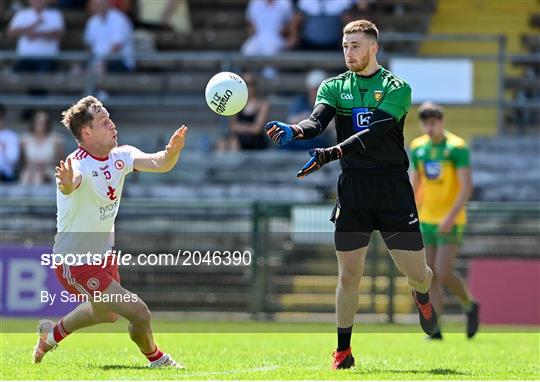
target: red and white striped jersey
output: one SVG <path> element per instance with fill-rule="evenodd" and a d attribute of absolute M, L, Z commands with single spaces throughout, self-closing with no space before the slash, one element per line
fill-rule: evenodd
<path fill-rule="evenodd" d="M 114 224 L 119 208 L 125 176 L 133 171 L 133 164 L 135 155 L 139 150 L 131 146 L 124 145 L 114 148 L 106 158 L 98 158 L 93 156 L 81 147 L 69 155 L 73 168 L 81 174 L 82 180 L 78 188 L 69 195 L 65 195 L 57 189 L 57 233 L 55 240 L 54 253 L 60 254 L 91 253 L 105 253 L 114 246 Z"/>

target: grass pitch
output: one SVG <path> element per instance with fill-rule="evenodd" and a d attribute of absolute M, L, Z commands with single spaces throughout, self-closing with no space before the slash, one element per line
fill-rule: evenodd
<path fill-rule="evenodd" d="M 31 332 L 36 324 L 35 320 L 3 320 L 0 344 L 0 380 L 60 379 L 65 380 L 107 379 L 154 380 L 164 379 L 195 380 L 312 379 L 462 379 L 540 379 L 539 339 L 538 329 L 482 327 L 476 338 L 469 340 L 461 332 L 446 333 L 443 342 L 426 341 L 418 326 L 356 325 L 352 345 L 357 367 L 353 369 L 336 371 L 330 370 L 331 354 L 335 347 L 334 327 L 330 325 L 288 325 L 283 333 L 284 324 L 270 323 L 154 323 L 159 347 L 186 366 L 187 370 L 155 370 L 146 368 L 146 362 L 124 331 L 127 322 L 120 322 L 112 326 L 102 327 L 102 332 L 88 331 L 73 334 L 65 340 L 57 350 L 46 355 L 42 365 L 31 364 L 31 353 L 37 337 Z M 109 332 L 103 333 L 105 327 Z"/>

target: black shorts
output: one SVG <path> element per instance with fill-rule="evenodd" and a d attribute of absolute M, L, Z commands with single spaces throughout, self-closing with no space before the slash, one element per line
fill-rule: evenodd
<path fill-rule="evenodd" d="M 335 245 L 337 251 L 349 251 L 359 249 L 367 246 L 373 230 L 379 230 L 386 244 L 388 249 L 419 250 L 423 249 L 423 244 L 413 190 L 407 173 L 403 167 L 390 167 L 382 169 L 354 170 L 343 170 L 338 182 L 338 193 L 335 207 L 330 220 L 335 223 Z"/>

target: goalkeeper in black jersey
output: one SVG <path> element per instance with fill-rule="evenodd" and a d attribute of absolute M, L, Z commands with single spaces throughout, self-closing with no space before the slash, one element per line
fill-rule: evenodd
<path fill-rule="evenodd" d="M 325 81 L 319 87 L 316 101 L 311 117 L 295 125 L 289 125 L 276 121 L 269 122 L 266 126 L 267 133 L 273 141 L 282 146 L 294 140 L 313 138 L 322 132 L 334 117 L 338 144 L 328 148 L 317 148 L 310 152 L 311 158 L 296 176 L 303 177 L 315 171 L 328 162 L 339 159 L 342 171 L 338 181 L 336 206 L 331 219 L 335 224 L 335 245 L 339 268 L 338 284 L 336 292 L 336 310 L 338 346 L 333 355 L 333 369 L 350 368 L 355 364 L 350 345 L 353 324 L 358 305 L 359 285 L 363 273 L 365 256 L 372 231 L 379 230 L 398 269 L 406 276 L 419 312 L 422 329 L 429 335 L 437 331 L 437 319 L 428 294 L 433 273 L 427 265 L 413 192 L 407 173 L 409 164 L 404 145 L 403 131 L 405 118 L 411 104 L 411 88 L 406 82 L 378 64 L 376 57 L 378 46 L 378 30 L 372 22 L 365 20 L 357 20 L 346 25 L 343 31 L 342 47 L 348 71 Z"/>

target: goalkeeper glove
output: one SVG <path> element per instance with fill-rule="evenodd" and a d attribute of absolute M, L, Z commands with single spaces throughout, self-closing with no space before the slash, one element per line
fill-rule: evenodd
<path fill-rule="evenodd" d="M 303 132 L 302 128 L 297 125 L 289 125 L 282 122 L 276 121 L 271 121 L 266 124 L 265 129 L 269 137 L 276 143 L 280 146 L 285 146 L 293 140 L 300 139 L 303 137 Z"/>
<path fill-rule="evenodd" d="M 329 148 L 318 148 L 314 149 L 309 152 L 312 158 L 307 162 L 297 174 L 297 178 L 302 178 L 311 173 L 321 168 L 325 164 L 331 161 L 339 159 L 343 156 L 341 148 L 338 146 L 334 146 Z"/>

